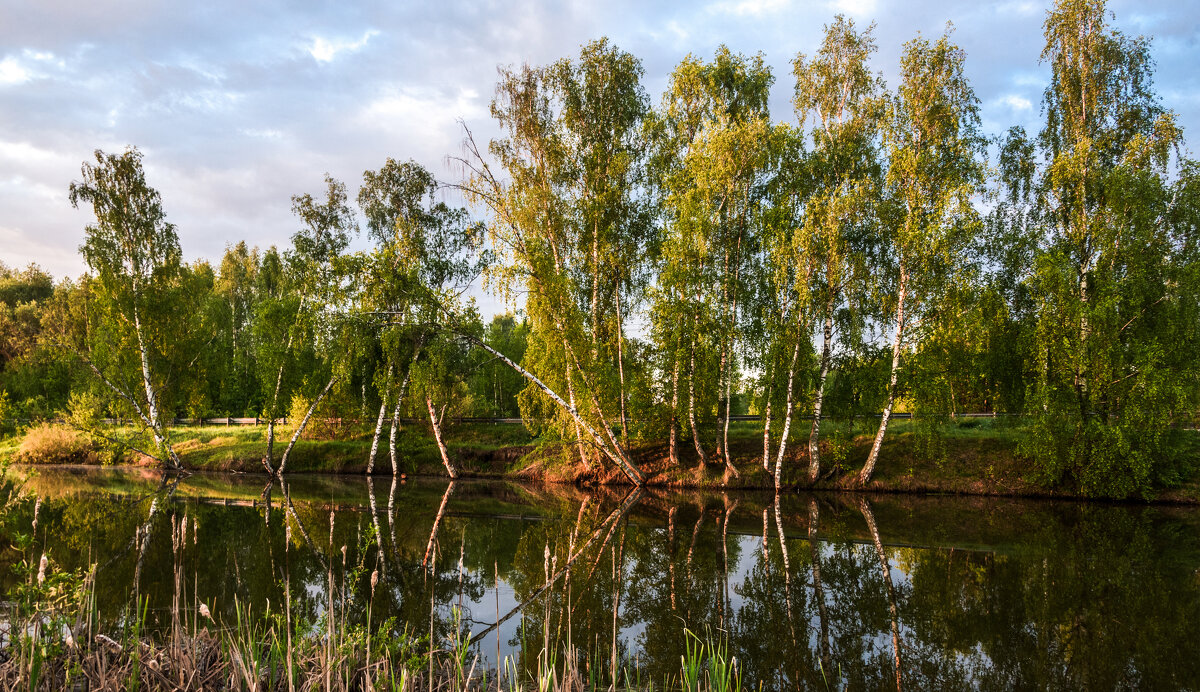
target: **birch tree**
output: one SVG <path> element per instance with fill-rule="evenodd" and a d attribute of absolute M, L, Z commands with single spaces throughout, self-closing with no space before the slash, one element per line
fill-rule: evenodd
<path fill-rule="evenodd" d="M 181 274 L 181 253 L 175 226 L 166 221 L 159 193 L 146 183 L 140 151 L 131 147 L 119 155 L 94 152 L 95 164 L 83 163 L 81 181 L 71 183 L 68 196 L 73 206 L 91 205 L 96 222 L 87 226 L 81 253 L 95 277 L 90 301 L 98 319 L 90 324 L 88 342 L 79 354 L 87 367 L 107 387 L 124 408 L 132 412 L 153 438 L 155 456 L 168 468 L 179 469 L 183 466 L 169 439 L 167 425 L 174 412 L 163 408 L 166 357 L 178 344 L 162 342 L 161 335 L 173 333 L 168 323 L 186 318 L 173 288 Z"/>
<path fill-rule="evenodd" d="M 674 71 L 654 126 L 656 143 L 655 167 L 665 213 L 658 295 L 665 301 L 659 313 L 667 323 L 660 323 L 659 342 L 671 351 L 672 401 L 679 401 L 679 370 L 687 382 L 687 416 L 693 443 L 702 464 L 708 462 L 698 418 L 699 409 L 712 410 L 717 420 L 716 453 L 730 475 L 739 475 L 727 448 L 734 387 L 741 358 L 740 342 L 748 297 L 743 292 L 760 241 L 754 219 L 764 180 L 772 131 L 767 103 L 772 77 L 760 54 L 750 59 L 721 47 L 710 64 L 688 56 Z"/>
<path fill-rule="evenodd" d="M 889 209 L 883 219 L 888 242 L 886 274 L 891 290 L 886 293 L 884 313 L 891 316 L 892 352 L 885 404 L 877 433 L 858 481 L 866 484 L 874 471 L 896 398 L 897 381 L 903 355 L 908 348 L 918 345 L 935 318 L 957 319 L 953 288 L 963 281 L 973 257 L 967 256 L 982 225 L 971 198 L 981 190 L 984 174 L 982 159 L 984 141 L 979 132 L 978 101 L 964 73 L 964 52 L 949 41 L 949 30 L 934 43 L 919 37 L 906 43 L 901 65 L 901 80 L 896 97 L 889 104 L 883 140 L 887 156 L 886 191 Z"/>
<path fill-rule="evenodd" d="M 869 69 L 869 59 L 877 49 L 873 38 L 874 25 L 859 33 L 852 21 L 840 15 L 826 29 L 822 46 L 813 58 L 800 53 L 792 63 L 796 80 L 794 106 L 800 126 L 811 141 L 807 169 L 814 185 L 793 244 L 796 268 L 806 272 L 811 315 L 819 325 L 821 349 L 812 399 L 813 417 L 808 443 L 808 479 L 814 483 L 820 475 L 820 435 L 827 381 L 835 357 L 835 324 L 842 322 L 841 342 L 854 344 L 863 316 L 853 314 L 856 302 L 860 309 L 869 290 L 868 263 L 877 241 L 874 235 L 880 179 L 878 128 L 882 110 L 883 80 Z M 781 465 L 787 437 L 781 443 L 776 464 Z M 785 417 L 785 430 L 791 419 Z"/>
<path fill-rule="evenodd" d="M 1045 125 L 1036 143 L 1042 161 L 1031 166 L 1012 165 L 1006 172 L 1018 180 L 1023 170 L 1032 182 L 1037 213 L 1031 228 L 1038 251 L 1030 283 L 1037 316 L 1037 380 L 1032 405 L 1036 426 L 1025 447 L 1048 482 L 1072 482 L 1087 494 L 1117 496 L 1147 492 L 1153 481 L 1169 478 L 1175 467 L 1165 445 L 1174 412 L 1189 401 L 1194 339 L 1186 315 L 1194 315 L 1192 232 L 1181 205 L 1191 203 L 1195 166 L 1172 158 L 1182 147 L 1182 135 L 1173 114 L 1162 106 L 1152 87 L 1153 66 L 1147 39 L 1128 37 L 1108 26 L 1106 4 L 1101 0 L 1060 0 L 1046 16 L 1043 61 L 1050 67 L 1051 81 L 1044 94 Z"/>
<path fill-rule="evenodd" d="M 271 469 L 271 453 L 274 440 L 274 413 L 268 425 L 267 453 L 264 461 L 268 470 L 282 477 L 290 454 L 317 409 L 339 379 L 339 368 L 349 358 L 342 340 L 347 334 L 341 330 L 341 320 L 347 304 L 345 276 L 344 254 L 352 235 L 358 230 L 344 184 L 326 175 L 324 200 L 320 201 L 308 193 L 292 196 L 293 211 L 301 220 L 303 227 L 292 236 L 293 247 L 286 257 L 287 270 L 296 294 L 294 318 L 286 325 L 287 339 L 285 358 L 294 348 L 308 357 L 301 371 L 306 374 L 301 390 L 309 405 L 300 421 L 292 421 L 293 433 L 276 469 Z M 277 411 L 280 403 L 279 386 L 287 361 L 279 365 L 271 408 Z"/>
<path fill-rule="evenodd" d="M 633 483 L 642 484 L 642 474 L 630 463 L 618 434 L 620 401 L 607 396 L 592 354 L 600 355 L 598 330 L 594 350 L 588 309 L 583 309 L 578 297 L 590 294 L 590 286 L 580 278 L 592 276 L 604 263 L 592 261 L 580 249 L 594 245 L 586 237 L 602 238 L 596 232 L 602 219 L 593 216 L 591 236 L 583 236 L 577 187 L 582 164 L 574 155 L 580 151 L 595 153 L 591 147 L 572 147 L 580 128 L 565 115 L 571 110 L 563 108 L 562 69 L 526 67 L 502 70 L 491 112 L 504 130 L 504 138 L 492 142 L 489 151 L 504 172 L 501 180 L 468 133 L 465 155 L 457 159 L 467 176 L 461 187 L 470 200 L 488 207 L 493 219 L 488 228 L 491 241 L 499 256 L 487 275 L 505 294 L 524 290 L 530 330 L 523 371 L 535 379 L 521 397 L 523 415 L 557 414 L 557 430 L 567 439 L 573 439 L 582 465 L 587 469 L 593 463 L 587 445 L 615 464 Z M 599 70 L 596 79 L 616 79 L 620 73 L 626 97 L 637 96 L 640 65 L 626 55 L 602 45 L 585 48 L 582 60 L 590 60 L 589 51 L 599 51 L 610 69 Z M 590 175 L 612 175 L 612 167 L 598 163 Z M 606 111 L 597 105 L 588 111 L 603 116 Z M 602 84 L 587 88 L 605 91 Z M 566 391 L 565 400 L 555 392 Z"/>

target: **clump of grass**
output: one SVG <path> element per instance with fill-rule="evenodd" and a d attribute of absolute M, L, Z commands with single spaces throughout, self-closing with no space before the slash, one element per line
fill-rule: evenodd
<path fill-rule="evenodd" d="M 87 435 L 66 427 L 43 423 L 29 429 L 22 440 L 14 456 L 14 461 L 23 464 L 101 464 L 102 457 L 98 446 Z"/>

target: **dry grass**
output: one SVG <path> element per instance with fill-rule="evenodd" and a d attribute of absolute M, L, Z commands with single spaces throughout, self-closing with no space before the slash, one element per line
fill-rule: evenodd
<path fill-rule="evenodd" d="M 70 428 L 43 423 L 29 429 L 19 445 L 14 457 L 15 462 L 25 464 L 101 464 L 101 456 L 96 444 L 86 435 Z"/>

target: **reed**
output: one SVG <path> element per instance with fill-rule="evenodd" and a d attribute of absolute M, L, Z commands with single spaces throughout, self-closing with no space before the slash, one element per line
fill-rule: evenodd
<path fill-rule="evenodd" d="M 481 664 L 479 635 L 472 636 L 461 606 L 451 606 L 448 633 L 436 640 L 433 627 L 423 632 L 424 623 L 398 623 L 394 617 L 374 623 L 371 612 L 381 573 L 362 560 L 326 560 L 327 610 L 314 618 L 294 609 L 286 553 L 282 578 L 285 595 L 282 609 L 256 608 L 234 597 L 231 618 L 201 599 L 189 558 L 198 547 L 194 518 L 170 516 L 174 592 L 165 632 L 148 628 L 149 601 L 135 592 L 123 614 L 103 626 L 96 607 L 95 564 L 86 570 L 63 570 L 51 555 L 38 551 L 32 535 L 17 535 L 13 546 L 21 552 L 21 579 L 7 594 L 9 607 L 0 614 L 0 689 L 53 690 L 325 690 L 332 692 L 359 690 L 458 692 L 516 691 L 653 690 L 657 685 L 645 679 L 636 662 L 616 658 L 615 650 L 586 652 L 550 633 L 550 599 L 543 593 L 541 641 L 522 646 L 521 658 L 534 664 L 531 670 L 507 656 L 492 668 Z M 659 689 L 695 692 L 740 692 L 740 675 L 725 643 L 684 630 L 687 649 L 676 678 L 662 680 Z M 365 612 L 351 608 L 357 583 L 370 583 Z M 361 536 L 356 554 L 362 556 L 377 538 L 371 525 Z M 559 571 L 556 557 L 546 553 L 546 584 L 553 584 Z M 130 544 L 144 547 L 151 524 Z M 430 599 L 430 623 L 438 619 L 438 603 Z"/>

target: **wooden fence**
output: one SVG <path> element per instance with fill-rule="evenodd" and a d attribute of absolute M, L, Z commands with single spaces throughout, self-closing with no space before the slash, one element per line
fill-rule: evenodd
<path fill-rule="evenodd" d="M 226 427 L 267 425 L 269 419 L 254 417 L 223 417 L 219 418 L 174 418 L 169 425 L 175 427 L 226 426 Z M 518 425 L 524 422 L 522 418 L 480 417 L 454 417 L 451 422 L 460 423 L 510 425 Z M 99 420 L 102 424 L 111 426 L 130 425 L 141 425 L 140 420 L 127 418 L 105 418 Z M 1012 416 L 1017 414 L 978 412 L 957 414 L 957 418 L 990 418 Z M 760 422 L 762 417 L 756 414 L 732 415 L 729 419 L 734 422 Z M 401 418 L 400 421 L 407 425 L 426 423 L 426 418 Z M 912 413 L 893 413 L 891 417 L 895 419 L 912 419 Z M 812 414 L 793 414 L 793 420 L 812 420 Z M 9 419 L 18 424 L 27 424 L 36 422 L 29 419 Z M 53 418 L 44 420 L 51 423 L 61 424 L 67 422 L 61 418 Z M 374 421 L 350 420 L 349 423 L 374 425 Z M 276 425 L 287 425 L 288 418 L 279 418 L 275 420 Z M 865 417 L 878 417 L 882 414 L 874 414 Z"/>

